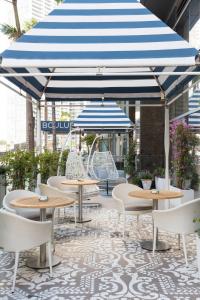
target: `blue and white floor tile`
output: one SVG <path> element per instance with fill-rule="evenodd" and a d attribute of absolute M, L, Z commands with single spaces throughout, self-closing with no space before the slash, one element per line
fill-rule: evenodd
<path fill-rule="evenodd" d="M 156 299 L 167 300 L 200 300 L 200 279 L 198 278 L 196 256 L 195 240 L 194 236 L 189 236 L 188 242 L 189 267 L 185 267 L 183 252 L 177 249 L 177 240 L 175 236 L 161 233 L 161 239 L 167 240 L 172 246 L 171 250 L 157 253 L 153 259 L 152 253 L 141 248 L 139 242 L 141 238 L 149 238 L 152 234 L 152 224 L 151 216 L 142 216 L 140 223 L 140 234 L 138 231 L 134 217 L 130 216 L 127 218 L 126 236 L 124 241 L 120 235 L 112 234 L 118 229 L 116 226 L 116 211 L 103 208 L 97 210 L 93 209 L 86 211 L 87 215 L 92 217 L 92 222 L 82 225 L 78 224 L 76 229 L 73 224 L 66 224 L 63 218 L 60 219 L 60 224 L 55 225 L 56 254 L 61 258 L 61 264 L 53 268 L 53 279 L 49 275 L 49 269 L 36 271 L 25 266 L 25 262 L 27 257 L 33 254 L 33 252 L 22 253 L 21 255 L 17 278 L 15 293 L 11 294 L 10 290 L 12 282 L 13 268 L 14 262 L 12 254 L 0 252 L 0 300 L 23 300 L 27 299 L 36 300 L 115 300 L 152 300 Z"/>

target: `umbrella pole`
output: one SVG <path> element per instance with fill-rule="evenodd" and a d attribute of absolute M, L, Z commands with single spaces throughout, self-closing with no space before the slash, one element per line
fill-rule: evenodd
<path fill-rule="evenodd" d="M 170 144 L 169 131 L 169 106 L 167 105 L 165 105 L 165 126 L 164 139 L 165 157 L 165 188 L 168 189 L 169 189 L 170 185 L 169 178 L 169 148 Z"/>
<path fill-rule="evenodd" d="M 36 148 L 37 154 L 40 154 L 42 152 L 41 137 L 41 109 L 40 104 L 38 101 L 37 108 L 37 133 L 36 144 Z M 41 175 L 39 172 L 37 175 L 37 188 L 38 190 L 38 186 L 41 182 Z"/>

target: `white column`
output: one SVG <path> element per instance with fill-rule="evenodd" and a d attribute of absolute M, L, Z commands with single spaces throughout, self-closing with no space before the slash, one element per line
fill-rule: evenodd
<path fill-rule="evenodd" d="M 169 173 L 169 149 L 170 145 L 169 128 L 169 108 L 166 104 L 165 106 L 165 126 L 164 139 L 165 157 L 165 188 L 168 189 L 169 189 L 170 184 Z"/>
<path fill-rule="evenodd" d="M 126 114 L 129 119 L 129 101 L 126 101 Z M 126 140 L 127 143 L 127 154 L 129 150 L 129 134 L 126 135 L 127 141 Z"/>

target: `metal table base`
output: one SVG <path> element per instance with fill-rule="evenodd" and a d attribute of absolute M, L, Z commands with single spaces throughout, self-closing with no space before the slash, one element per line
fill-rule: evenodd
<path fill-rule="evenodd" d="M 170 249 L 171 248 L 169 244 L 163 241 L 160 241 L 159 238 L 159 234 L 157 229 L 156 242 L 156 246 L 155 251 L 166 251 Z M 144 240 L 140 243 L 142 248 L 150 251 L 153 251 L 153 240 Z M 153 199 L 153 208 L 154 210 L 158 210 L 158 201 L 157 199 Z M 153 236 L 154 234 L 154 227 L 153 229 Z"/>
<path fill-rule="evenodd" d="M 32 268 L 39 269 L 47 268 L 49 267 L 49 263 L 46 252 L 46 244 L 42 244 L 40 247 L 40 251 L 39 256 L 32 257 L 27 260 L 26 264 L 27 266 Z M 40 221 L 42 222 L 46 221 L 46 210 L 47 209 L 43 208 L 41 209 L 40 210 Z M 61 262 L 59 258 L 56 256 L 52 255 L 52 266 L 56 266 L 57 265 Z M 53 239 L 53 232 L 52 233 L 52 241 Z M 53 228 L 51 229 L 53 230 Z"/>
<path fill-rule="evenodd" d="M 83 216 L 83 186 L 81 185 L 79 185 L 79 198 L 78 205 L 79 203 L 78 208 L 78 216 L 76 220 L 77 223 L 82 223 L 89 222 L 92 220 L 90 219 L 84 219 Z"/>
<path fill-rule="evenodd" d="M 92 221 L 92 219 L 81 218 L 81 221 L 78 217 L 76 220 L 76 223 L 80 223 L 84 223 Z M 71 219 L 70 217 L 70 222 L 71 222 L 75 223 L 75 220 L 73 216 Z"/>
<path fill-rule="evenodd" d="M 47 258 L 44 262 L 40 261 L 40 257 L 36 256 L 34 257 L 32 257 L 27 260 L 26 265 L 31 268 L 36 269 L 40 269 L 49 268 L 49 261 Z M 52 256 L 52 265 L 53 267 L 59 265 L 61 262 L 59 258 L 60 257 L 54 256 Z"/>
<path fill-rule="evenodd" d="M 171 248 L 170 245 L 163 241 L 157 241 L 156 246 L 155 252 L 156 251 L 166 251 L 170 249 Z M 140 243 L 142 248 L 150 251 L 153 251 L 153 241 L 151 240 L 145 240 Z"/>

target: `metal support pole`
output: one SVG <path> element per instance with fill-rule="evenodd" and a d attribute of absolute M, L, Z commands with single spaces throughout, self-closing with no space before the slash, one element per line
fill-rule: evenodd
<path fill-rule="evenodd" d="M 47 121 L 48 121 L 48 108 L 46 98 L 45 98 L 44 113 L 44 120 Z M 44 149 L 47 150 L 48 136 L 48 132 L 44 132 Z M 42 107 L 41 104 L 40 107 Z"/>
<path fill-rule="evenodd" d="M 165 105 L 165 126 L 164 139 L 165 157 L 165 188 L 168 189 L 169 189 L 170 185 L 169 178 L 169 149 L 170 145 L 169 130 L 169 106 L 167 105 Z"/>
<path fill-rule="evenodd" d="M 83 186 L 81 185 L 79 185 L 79 206 L 78 217 L 78 221 L 81 222 L 83 221 L 83 217 L 82 212 L 83 209 L 82 204 L 83 190 Z"/>
<path fill-rule="evenodd" d="M 41 111 L 40 104 L 38 101 L 37 108 L 37 131 L 36 146 L 36 150 L 38 154 L 41 153 L 42 148 L 41 141 Z"/>
<path fill-rule="evenodd" d="M 144 76 L 170 76 L 168 75 L 177 76 L 185 76 L 189 75 L 194 76 L 199 76 L 200 72 L 198 71 L 187 71 L 183 72 L 169 71 L 152 71 L 154 72 L 149 71 L 133 72 L 128 72 L 128 68 L 126 72 L 123 71 L 119 72 L 112 72 L 102 73 L 102 76 L 123 76 L 128 76 L 126 75 L 135 76 L 139 76 L 137 75 Z M 44 76 L 52 76 L 56 77 L 67 76 L 78 76 L 94 76 L 99 75 L 95 72 L 66 72 L 43 72 L 17 73 L 13 72 L 15 73 L 0 73 L 0 77 L 23 77 Z M 165 65 L 165 67 L 177 67 L 177 64 L 176 66 L 172 65 Z M 181 64 L 184 66 L 188 66 L 189 68 L 188 64 Z M 196 66 L 198 66 L 198 63 L 196 63 Z M 134 66 L 136 68 L 140 66 Z M 28 66 L 25 67 L 28 68 Z M 104 96 L 105 98 L 105 93 Z"/>
<path fill-rule="evenodd" d="M 41 133 L 41 111 L 40 104 L 38 101 L 37 108 L 37 131 L 36 146 L 36 150 L 37 154 L 40 154 L 42 152 Z M 41 182 L 41 175 L 42 174 L 38 173 L 37 178 L 37 185 L 36 192 L 38 192 L 38 186 Z"/>
<path fill-rule="evenodd" d="M 46 263 L 46 242 L 44 245 L 43 243 L 40 247 L 40 263 L 41 265 L 45 265 Z M 42 222 L 46 221 L 46 209 L 44 208 L 42 209 L 40 209 L 40 221 Z"/>

